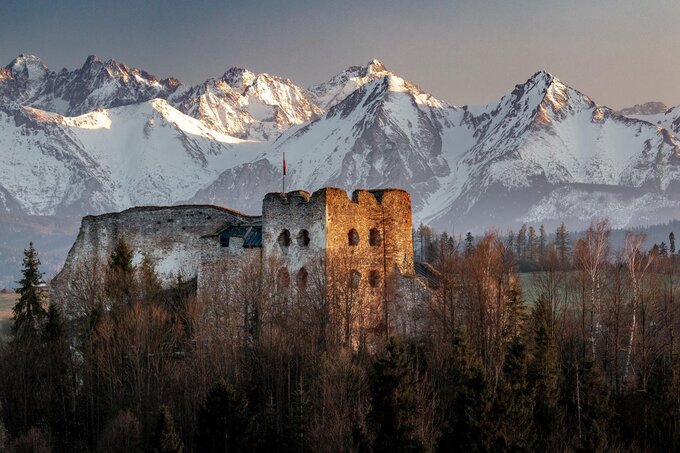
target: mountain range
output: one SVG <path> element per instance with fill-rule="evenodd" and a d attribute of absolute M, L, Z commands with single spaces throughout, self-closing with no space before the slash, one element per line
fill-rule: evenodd
<path fill-rule="evenodd" d="M 313 190 L 329 185 L 347 189 L 395 186 L 411 191 L 415 222 L 427 222 L 439 230 L 462 232 L 543 223 L 551 227 L 564 220 L 573 229 L 581 228 L 597 217 L 608 217 L 616 228 L 663 223 L 680 217 L 680 107 L 669 108 L 657 101 L 617 111 L 601 105 L 548 72 L 537 72 L 497 101 L 479 106 L 456 106 L 440 100 L 390 71 L 378 60 L 349 68 L 318 85 L 304 88 L 285 78 L 235 68 L 192 87 L 172 77 L 162 79 L 112 60 L 89 56 L 80 69 L 51 71 L 38 56 L 21 55 L 0 71 L 0 219 L 34 216 L 71 217 L 121 210 L 131 206 L 194 202 L 219 204 L 256 214 L 264 193 L 281 189 L 283 153 L 288 162 L 287 188 Z"/>

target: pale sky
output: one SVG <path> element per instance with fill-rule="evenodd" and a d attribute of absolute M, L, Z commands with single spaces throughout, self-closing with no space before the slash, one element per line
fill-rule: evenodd
<path fill-rule="evenodd" d="M 351 65 L 364 64 L 374 57 L 381 60 L 388 68 L 444 101 L 457 105 L 486 103 L 495 100 L 539 70 L 547 70 L 601 104 L 619 108 L 647 101 L 661 101 L 670 106 L 680 105 L 680 0 L 478 0 L 418 1 L 350 0 L 325 2 L 320 0 L 180 1 L 55 1 L 1 0 L 0 5 L 0 65 L 5 65 L 22 52 L 41 56 L 52 70 L 80 68 L 89 54 L 114 59 L 163 77 L 174 76 L 191 85 L 221 74 L 232 65 L 287 77 L 303 87 L 322 82 Z"/>

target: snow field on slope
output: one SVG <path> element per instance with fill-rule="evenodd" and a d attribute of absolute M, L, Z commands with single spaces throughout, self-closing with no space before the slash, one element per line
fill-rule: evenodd
<path fill-rule="evenodd" d="M 71 172 L 64 162 L 50 155 L 45 156 L 42 145 L 52 143 L 52 138 L 42 130 L 36 130 L 29 134 L 22 133 L 22 129 L 15 126 L 13 118 L 0 111 L 0 176 L 0 184 L 11 193 L 29 214 L 54 214 L 54 209 L 64 197 L 73 181 L 71 179 Z"/>
<path fill-rule="evenodd" d="M 644 148 L 645 141 L 658 142 L 659 135 L 655 127 L 643 127 L 641 133 L 634 128 L 610 118 L 603 123 L 593 124 L 592 111 L 584 110 L 559 122 L 552 122 L 553 134 L 531 134 L 519 151 L 522 158 L 528 163 L 532 163 L 545 174 L 551 183 L 573 182 L 580 183 L 608 184 L 617 185 L 624 171 L 632 165 L 640 150 Z M 505 175 L 499 172 L 494 176 L 501 181 Z M 506 181 L 512 187 L 518 186 L 518 182 Z M 528 181 L 524 180 L 521 185 L 527 185 Z"/>
<path fill-rule="evenodd" d="M 110 172 L 112 181 L 117 181 L 115 193 L 117 206 L 124 207 L 145 204 L 169 204 L 191 197 L 196 191 L 212 182 L 222 171 L 248 160 L 252 157 L 248 149 L 236 148 L 231 145 L 244 143 L 244 141 L 210 130 L 199 121 L 181 113 L 167 104 L 164 100 L 157 99 L 142 104 L 111 109 L 97 114 L 92 122 L 101 126 L 78 127 L 89 114 L 77 118 L 78 121 L 69 122 L 83 147 L 89 151 L 94 159 Z"/>

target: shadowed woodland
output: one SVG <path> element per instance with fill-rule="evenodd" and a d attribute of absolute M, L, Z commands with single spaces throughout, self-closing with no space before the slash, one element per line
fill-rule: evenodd
<path fill-rule="evenodd" d="M 491 232 L 475 239 L 470 233 L 462 241 L 420 227 L 421 259 L 430 264 L 434 279 L 387 277 L 381 306 L 366 306 L 358 277 L 342 259 L 308 267 L 304 280 L 283 274 L 275 261 L 226 261 L 208 275 L 206 289 L 196 294 L 196 282 L 179 275 L 173 288 L 164 290 L 149 258 L 134 267 L 133 254 L 122 237 L 107 263 L 94 260 L 78 270 L 59 299 L 45 302 L 36 250 L 26 249 L 11 335 L 2 346 L 0 366 L 1 450 L 13 452 L 243 452 L 248 451 L 323 452 L 576 451 L 672 451 L 680 447 L 680 363 L 678 359 L 678 259 L 672 234 L 668 244 L 649 245 L 643 235 L 629 234 L 623 250 L 611 250 L 608 224 L 601 221 L 576 238 L 561 226 L 549 241 L 544 230 L 525 229 L 504 235 Z"/>

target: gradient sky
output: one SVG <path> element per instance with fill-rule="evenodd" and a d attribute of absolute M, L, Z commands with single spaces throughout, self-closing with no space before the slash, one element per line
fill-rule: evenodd
<path fill-rule="evenodd" d="M 550 71 L 566 83 L 591 96 L 598 103 L 618 108 L 646 101 L 664 101 L 668 106 L 680 105 L 680 0 L 529 0 L 369 1 L 276 0 L 224 1 L 29 1 L 1 0 L 0 5 L 0 64 L 7 64 L 21 52 L 40 55 L 51 69 L 80 67 L 90 53 L 114 59 L 148 71 L 160 77 L 174 76 L 191 85 L 222 74 L 228 67 L 237 66 L 284 76 L 303 86 L 323 82 L 349 65 L 364 64 L 371 58 L 379 58 L 388 68 L 444 101 L 457 105 L 485 103 L 497 99 L 540 69 Z"/>

